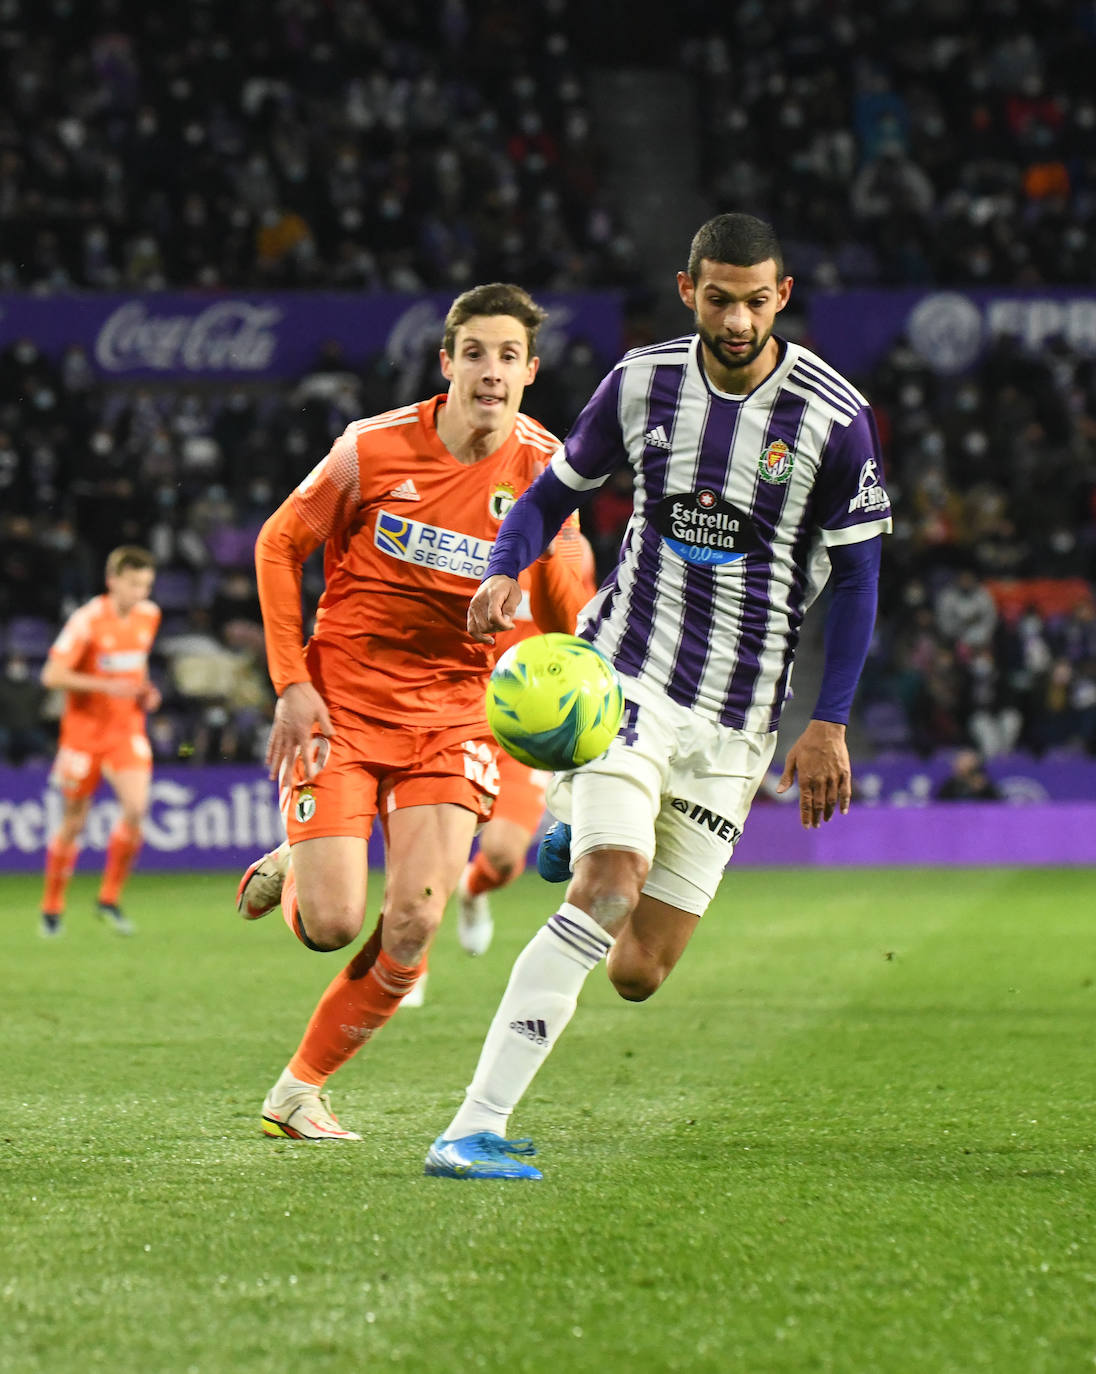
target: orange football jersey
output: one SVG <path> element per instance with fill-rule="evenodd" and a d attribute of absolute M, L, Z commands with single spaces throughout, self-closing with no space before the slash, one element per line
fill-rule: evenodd
<path fill-rule="evenodd" d="M 102 593 L 72 613 L 50 650 L 50 660 L 74 671 L 111 681 L 146 682 L 148 656 L 160 623 L 161 611 L 150 599 L 140 602 L 125 616 L 120 618 L 109 596 Z M 113 697 L 99 691 L 68 692 L 60 727 L 60 746 L 93 753 L 106 749 L 120 737 L 145 730 L 145 714 L 134 698 Z"/>
<path fill-rule="evenodd" d="M 472 640 L 466 629 L 467 605 L 482 579 L 495 536 L 508 509 L 546 465 L 559 442 L 537 422 L 519 413 L 512 433 L 492 455 L 472 464 L 460 463 L 440 441 L 434 420 L 443 395 L 351 423 L 323 460 L 262 528 L 257 545 L 256 559 L 271 677 L 279 695 L 290 682 L 311 680 L 326 700 L 375 719 L 430 727 L 484 722 L 484 684 L 499 649 Z M 302 651 L 299 600 L 300 567 L 319 543 L 325 543 L 325 585 L 311 639 Z M 559 586 L 578 586 L 576 574 L 564 569 Z M 584 598 L 573 597 L 575 613 Z"/>

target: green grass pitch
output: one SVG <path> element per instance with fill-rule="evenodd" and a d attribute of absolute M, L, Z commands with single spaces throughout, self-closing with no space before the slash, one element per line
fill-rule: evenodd
<path fill-rule="evenodd" d="M 495 899 L 496 943 L 480 961 L 460 953 L 450 916 L 435 948 L 426 1007 L 405 1011 L 331 1083 L 336 1113 L 366 1138 L 360 1145 L 318 1147 L 266 1140 L 257 1127 L 261 1098 L 295 1046 L 316 997 L 344 957 L 308 955 L 276 916 L 249 926 L 233 913 L 235 875 L 135 876 L 126 897 L 140 934 L 125 941 L 94 921 L 92 879 L 75 880 L 64 938 L 47 942 L 37 934 L 37 879 L 1 878 L 0 1369 L 5 1374 L 409 1371 L 602 1372 L 921 1374 L 1064 1374 L 1096 1363 L 1096 874 L 1088 871 L 793 871 L 733 871 L 673 977 L 648 1005 L 623 1004 L 596 970 L 573 1023 L 512 1122 L 537 1140 L 543 1183 L 453 1182 L 422 1177 L 422 1156 L 457 1104 L 514 956 L 560 895 L 531 874 Z"/>

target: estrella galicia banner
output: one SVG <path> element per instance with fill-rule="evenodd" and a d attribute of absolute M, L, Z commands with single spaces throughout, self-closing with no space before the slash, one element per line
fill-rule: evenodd
<path fill-rule="evenodd" d="M 1031 289 L 993 288 L 926 290 L 922 288 L 862 289 L 813 294 L 809 321 L 810 343 L 827 361 L 853 378 L 864 378 L 902 336 L 930 369 L 942 374 L 962 374 L 976 365 L 996 337 L 1013 336 L 1025 351 L 1041 352 L 1052 339 L 1061 339 L 1080 356 L 1096 356 L 1096 289 L 1083 287 L 1048 287 Z"/>
<path fill-rule="evenodd" d="M 16 293 L 0 296 L 0 351 L 20 339 L 31 339 L 46 356 L 58 357 L 70 345 L 82 346 L 99 376 L 123 380 L 182 379 L 257 380 L 299 377 L 315 365 L 320 349 L 330 341 L 339 344 L 348 367 L 359 367 L 384 352 L 397 367 L 419 361 L 424 349 L 440 347 L 444 319 L 452 298 L 440 293 L 419 295 L 287 292 L 253 293 L 151 292 L 136 294 L 61 294 L 44 296 Z M 605 367 L 621 356 L 622 308 L 619 292 L 537 295 L 550 314 L 538 338 L 538 353 L 547 367 L 559 362 L 570 342 L 584 338 Z"/>

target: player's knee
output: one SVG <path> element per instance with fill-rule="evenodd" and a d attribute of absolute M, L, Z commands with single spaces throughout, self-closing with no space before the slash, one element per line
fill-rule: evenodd
<path fill-rule="evenodd" d="M 302 929 L 307 935 L 311 947 L 324 952 L 334 951 L 345 947 L 354 941 L 360 933 L 363 920 L 363 912 L 342 904 L 331 904 L 299 909 L 299 917 Z"/>
<path fill-rule="evenodd" d="M 400 903 L 386 902 L 384 915 L 385 947 L 396 958 L 405 963 L 415 963 L 427 950 L 441 922 L 445 904 L 432 892 L 418 899 Z"/>
<path fill-rule="evenodd" d="M 615 934 L 637 905 L 648 868 L 647 861 L 638 852 L 607 851 L 593 851 L 578 861 L 572 883 L 568 890 L 568 899 L 587 912 L 610 934 Z"/>
<path fill-rule="evenodd" d="M 634 951 L 622 951 L 622 957 L 617 957 L 617 947 L 610 954 L 607 972 L 613 987 L 621 998 L 633 1002 L 642 1002 L 650 998 L 660 987 L 669 970 L 661 966 L 657 960 L 647 957 L 637 957 Z"/>
<path fill-rule="evenodd" d="M 504 847 L 496 845 L 482 846 L 486 863 L 491 867 L 498 876 L 502 883 L 508 883 L 513 878 L 517 865 L 513 851 Z"/>

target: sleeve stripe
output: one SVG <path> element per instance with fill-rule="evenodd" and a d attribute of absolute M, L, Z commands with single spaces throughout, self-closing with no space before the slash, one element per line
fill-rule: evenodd
<path fill-rule="evenodd" d="M 852 544 L 864 541 L 879 535 L 892 532 L 892 521 L 889 516 L 882 519 L 837 529 L 823 529 L 821 533 L 823 543 L 826 547 Z"/>
<path fill-rule="evenodd" d="M 607 481 L 608 474 L 590 479 L 582 477 L 568 462 L 565 448 L 561 446 L 551 460 L 549 467 L 558 480 L 573 491 L 580 492 L 589 492 L 599 488 Z"/>

